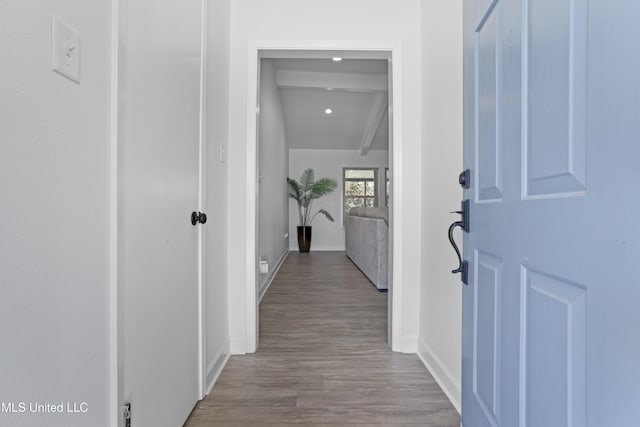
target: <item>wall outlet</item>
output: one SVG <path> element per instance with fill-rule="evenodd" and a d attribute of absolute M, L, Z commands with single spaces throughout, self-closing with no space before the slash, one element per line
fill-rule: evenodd
<path fill-rule="evenodd" d="M 263 274 L 267 274 L 269 271 L 269 266 L 267 261 L 263 260 L 261 260 L 260 263 L 260 273 Z"/>

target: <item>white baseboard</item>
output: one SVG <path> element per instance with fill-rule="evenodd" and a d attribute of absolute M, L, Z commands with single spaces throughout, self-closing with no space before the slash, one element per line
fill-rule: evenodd
<path fill-rule="evenodd" d="M 258 301 L 260 302 L 266 293 L 277 273 L 289 254 L 290 251 L 286 250 L 281 256 L 275 267 L 272 270 L 266 281 L 262 287 L 259 292 Z"/>
<path fill-rule="evenodd" d="M 402 339 L 402 352 L 405 353 L 417 353 L 418 349 L 418 336 L 412 335 L 410 336 L 403 336 Z"/>
<path fill-rule="evenodd" d="M 317 252 L 330 251 L 334 252 L 336 251 L 340 252 L 345 251 L 345 246 L 315 246 L 312 244 L 311 248 L 311 252 Z M 290 251 L 293 252 L 298 252 L 299 250 L 300 249 L 296 246 L 298 245 L 290 247 Z"/>
<path fill-rule="evenodd" d="M 427 343 L 422 339 L 418 339 L 418 356 L 459 413 L 461 413 L 461 403 L 460 399 L 461 393 L 461 387 L 460 382 L 449 370 L 435 354 Z"/>
<path fill-rule="evenodd" d="M 230 354 L 222 352 L 215 358 L 213 358 L 211 362 L 207 368 L 207 389 L 206 394 L 208 395 L 211 391 L 216 382 L 223 370 L 226 364 L 230 357 Z"/>

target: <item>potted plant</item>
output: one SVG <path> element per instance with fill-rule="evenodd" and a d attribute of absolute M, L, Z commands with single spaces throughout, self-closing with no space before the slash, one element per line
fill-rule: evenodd
<path fill-rule="evenodd" d="M 289 191 L 289 195 L 292 199 L 296 200 L 298 205 L 299 223 L 297 229 L 299 252 L 309 252 L 311 241 L 311 224 L 313 220 L 318 214 L 322 214 L 329 220 L 333 222 L 334 220 L 330 213 L 323 209 L 319 209 L 313 216 L 309 217 L 314 200 L 319 198 L 334 191 L 337 186 L 337 181 L 327 178 L 322 178 L 316 181 L 313 169 L 309 168 L 303 172 L 299 182 L 288 177 L 287 180 Z"/>

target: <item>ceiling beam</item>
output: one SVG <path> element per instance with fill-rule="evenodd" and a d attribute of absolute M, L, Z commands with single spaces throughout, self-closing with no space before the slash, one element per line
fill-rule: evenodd
<path fill-rule="evenodd" d="M 285 88 L 335 90 L 358 92 L 387 92 L 388 86 L 388 79 L 386 74 L 371 74 L 310 72 L 283 70 L 278 70 L 276 74 L 276 83 L 279 88 Z"/>
<path fill-rule="evenodd" d="M 367 155 L 371 147 L 373 140 L 388 107 L 388 98 L 386 93 L 377 96 L 373 106 L 371 112 L 360 147 L 360 155 L 363 156 Z"/>

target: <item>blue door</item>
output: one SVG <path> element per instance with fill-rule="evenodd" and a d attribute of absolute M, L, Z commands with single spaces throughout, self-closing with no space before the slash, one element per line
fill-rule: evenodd
<path fill-rule="evenodd" d="M 464 427 L 640 426 L 640 138 L 640 1 L 632 0 L 464 0 L 464 165 L 471 170 L 470 186 L 463 193 L 470 202 L 470 227 L 464 238 L 464 257 L 468 262 L 468 279 L 463 292 L 462 420 Z"/>

